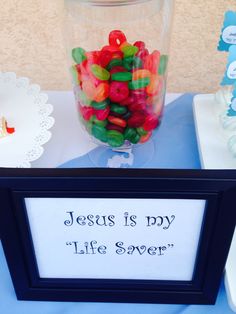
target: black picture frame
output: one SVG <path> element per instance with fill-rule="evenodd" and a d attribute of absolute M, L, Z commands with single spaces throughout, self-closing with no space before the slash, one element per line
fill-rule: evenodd
<path fill-rule="evenodd" d="M 57 301 L 77 301 L 145 303 L 191 304 L 214 304 L 216 299 L 234 230 L 236 218 L 235 202 L 236 190 L 236 171 L 190 170 L 124 169 L 88 169 L 0 169 L 0 227 L 2 244 L 18 300 Z M 195 265 L 193 280 L 187 281 L 104 279 L 43 279 L 39 277 L 32 239 L 23 200 L 27 197 L 110 197 L 125 198 L 129 197 L 142 198 L 161 198 L 202 199 L 207 200 Z"/>

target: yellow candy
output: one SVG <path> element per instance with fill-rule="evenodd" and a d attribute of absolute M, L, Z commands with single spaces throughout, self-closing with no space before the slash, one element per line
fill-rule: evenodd
<path fill-rule="evenodd" d="M 141 70 L 137 70 L 133 72 L 132 80 L 137 80 L 145 78 L 151 78 L 151 72 L 149 70 L 143 69 L 139 69 Z"/>

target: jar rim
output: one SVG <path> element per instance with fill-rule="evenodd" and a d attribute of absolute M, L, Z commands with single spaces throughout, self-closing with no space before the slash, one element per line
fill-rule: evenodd
<path fill-rule="evenodd" d="M 120 6 L 136 4 L 147 2 L 152 0 L 79 0 L 81 3 L 90 5 L 95 6 Z"/>

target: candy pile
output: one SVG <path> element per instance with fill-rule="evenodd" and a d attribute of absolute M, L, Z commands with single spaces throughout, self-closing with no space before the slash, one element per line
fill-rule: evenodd
<path fill-rule="evenodd" d="M 84 124 L 89 133 L 102 142 L 106 143 L 112 147 L 120 147 L 126 143 L 138 144 L 147 142 L 152 134 L 152 132 L 159 124 L 162 111 L 164 87 L 163 78 L 165 74 L 168 59 L 166 55 L 161 56 L 159 51 L 155 50 L 150 54 L 143 41 L 138 41 L 133 44 L 128 43 L 125 34 L 119 30 L 114 30 L 109 35 L 109 45 L 105 46 L 99 51 L 91 51 L 87 52 L 82 48 L 74 48 L 72 51 L 72 56 L 76 64 L 72 66 L 72 71 L 74 83 L 77 88 L 78 108 Z M 158 108 L 158 98 L 160 103 Z"/>
<path fill-rule="evenodd" d="M 16 129 L 8 127 L 6 119 L 3 117 L 1 117 L 0 120 L 0 139 L 7 136 L 7 135 L 12 134 L 16 131 L 14 130 Z"/>

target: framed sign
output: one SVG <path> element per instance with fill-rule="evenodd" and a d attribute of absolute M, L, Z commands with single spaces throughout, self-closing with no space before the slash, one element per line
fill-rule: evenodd
<path fill-rule="evenodd" d="M 0 169 L 0 191 L 1 203 L 0 214 L 2 243 L 18 299 L 27 300 L 93 301 L 155 303 L 211 304 L 215 302 L 235 225 L 236 171 L 206 171 L 107 169 L 29 169 Z"/>

